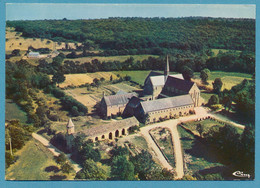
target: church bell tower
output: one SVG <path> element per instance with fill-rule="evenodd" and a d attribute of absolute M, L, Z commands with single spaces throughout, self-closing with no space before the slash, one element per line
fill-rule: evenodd
<path fill-rule="evenodd" d="M 169 75 L 169 63 L 168 56 L 167 54 L 166 66 L 164 72 L 164 83 L 166 83 L 167 78 Z"/>

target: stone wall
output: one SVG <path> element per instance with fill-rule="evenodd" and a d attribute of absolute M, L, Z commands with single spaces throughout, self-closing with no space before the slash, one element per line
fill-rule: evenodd
<path fill-rule="evenodd" d="M 167 119 L 174 118 L 185 115 L 189 114 L 190 110 L 194 111 L 194 105 L 186 105 L 188 106 L 184 106 L 175 108 L 166 109 L 152 112 L 147 113 L 149 114 L 149 121 L 146 122 L 155 122 L 160 120 L 160 118 L 165 118 Z"/>

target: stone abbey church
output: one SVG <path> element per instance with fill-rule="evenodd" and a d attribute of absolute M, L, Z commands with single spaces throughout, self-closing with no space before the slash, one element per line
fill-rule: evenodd
<path fill-rule="evenodd" d="M 167 57 L 166 65 L 164 73 L 154 72 L 156 71 L 151 71 L 147 77 L 144 82 L 144 88 L 143 93 L 141 97 L 136 93 L 128 93 L 120 91 L 115 95 L 105 96 L 102 99 L 100 104 L 101 108 L 101 112 L 103 116 L 108 118 L 114 115 L 121 115 L 124 117 L 130 117 L 134 116 L 140 121 L 144 123 L 149 123 L 158 121 L 162 119 L 166 119 L 175 118 L 181 116 L 186 115 L 194 111 L 194 107 L 199 106 L 200 96 L 200 91 L 195 82 L 184 80 L 182 74 L 176 74 L 170 75 L 168 56 Z"/>

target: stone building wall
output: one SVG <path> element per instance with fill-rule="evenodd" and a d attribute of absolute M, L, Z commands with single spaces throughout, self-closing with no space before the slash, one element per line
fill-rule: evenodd
<path fill-rule="evenodd" d="M 159 120 L 161 119 L 159 118 L 165 118 L 169 119 L 171 117 L 176 117 L 174 118 L 184 115 L 189 114 L 190 110 L 194 111 L 194 104 L 190 105 L 179 107 L 167 109 L 155 111 L 153 112 L 149 112 L 149 121 L 146 122 L 155 122 Z"/>
<path fill-rule="evenodd" d="M 191 96 L 194 102 L 195 107 L 196 106 L 200 106 L 200 102 L 199 104 L 200 98 L 200 90 L 199 89 L 196 85 L 195 83 L 191 89 L 190 89 L 189 93 Z"/>
<path fill-rule="evenodd" d="M 106 113 L 107 117 L 108 117 L 112 115 L 118 115 L 116 114 L 121 113 L 122 114 L 126 106 L 126 104 L 122 104 L 124 105 L 120 105 L 108 106 L 107 109 L 107 115 Z"/>

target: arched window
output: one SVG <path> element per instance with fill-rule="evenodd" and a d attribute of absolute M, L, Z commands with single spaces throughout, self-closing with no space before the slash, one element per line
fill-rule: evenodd
<path fill-rule="evenodd" d="M 112 139 L 112 133 L 110 131 L 109 135 L 109 139 Z"/>
<path fill-rule="evenodd" d="M 102 139 L 105 139 L 105 135 L 102 135 Z"/>
<path fill-rule="evenodd" d="M 120 131 L 116 130 L 115 135 L 115 137 L 118 137 L 119 136 L 119 132 Z"/>
<path fill-rule="evenodd" d="M 125 129 L 122 129 L 122 135 L 125 135 Z"/>
<path fill-rule="evenodd" d="M 98 137 L 97 138 L 96 136 L 95 141 L 98 141 Z"/>

